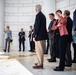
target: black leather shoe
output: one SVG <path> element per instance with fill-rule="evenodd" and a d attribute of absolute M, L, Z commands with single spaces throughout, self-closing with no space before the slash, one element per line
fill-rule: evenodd
<path fill-rule="evenodd" d="M 10 52 L 9 49 L 8 52 Z"/>
<path fill-rule="evenodd" d="M 72 63 L 76 63 L 76 60 L 72 60 Z"/>
<path fill-rule="evenodd" d="M 67 64 L 65 64 L 65 67 L 71 67 L 73 65 Z"/>
<path fill-rule="evenodd" d="M 35 52 L 33 49 L 32 51 L 28 51 L 31 52 Z"/>
<path fill-rule="evenodd" d="M 44 54 L 48 54 L 46 51 Z"/>
<path fill-rule="evenodd" d="M 49 61 L 49 60 L 53 60 L 51 57 L 50 59 L 46 59 Z"/>
<path fill-rule="evenodd" d="M 59 68 L 59 66 L 58 66 L 55 68 Z"/>
<path fill-rule="evenodd" d="M 64 69 L 60 69 L 59 67 L 57 68 L 55 68 L 54 71 L 64 71 Z"/>
<path fill-rule="evenodd" d="M 20 49 L 19 52 L 21 51 Z"/>
<path fill-rule="evenodd" d="M 24 49 L 23 52 L 25 51 Z"/>
<path fill-rule="evenodd" d="M 52 59 L 48 59 L 46 60 L 50 60 Z"/>
<path fill-rule="evenodd" d="M 58 66 L 55 68 L 59 68 L 59 66 Z"/>
<path fill-rule="evenodd" d="M 4 50 L 2 51 L 6 52 L 6 50 Z"/>
<path fill-rule="evenodd" d="M 49 60 L 47 61 L 49 62 L 56 62 L 56 59 L 51 59 Z"/>

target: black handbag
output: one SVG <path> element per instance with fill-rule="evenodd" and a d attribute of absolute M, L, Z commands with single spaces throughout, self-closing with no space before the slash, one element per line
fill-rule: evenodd
<path fill-rule="evenodd" d="M 13 42 L 13 39 L 10 39 L 10 42 Z"/>

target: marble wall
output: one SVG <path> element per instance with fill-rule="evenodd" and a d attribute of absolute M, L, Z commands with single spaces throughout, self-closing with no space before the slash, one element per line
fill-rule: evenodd
<path fill-rule="evenodd" d="M 4 38 L 3 33 L 4 28 L 3 30 L 4 26 L 4 0 L 0 0 L 0 50 L 3 46 L 3 39 L 4 41 L 3 36 Z"/>

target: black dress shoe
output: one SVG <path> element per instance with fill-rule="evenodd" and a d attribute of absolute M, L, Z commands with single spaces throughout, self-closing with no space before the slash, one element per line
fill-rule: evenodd
<path fill-rule="evenodd" d="M 59 68 L 59 66 L 58 66 L 55 68 Z"/>
<path fill-rule="evenodd" d="M 21 51 L 20 49 L 19 52 Z"/>
<path fill-rule="evenodd" d="M 23 52 L 25 51 L 24 49 Z"/>
<path fill-rule="evenodd" d="M 46 60 L 50 60 L 52 59 L 48 59 Z"/>
<path fill-rule="evenodd" d="M 56 62 L 56 59 L 51 59 L 49 60 L 47 61 L 49 62 Z"/>
<path fill-rule="evenodd" d="M 46 51 L 44 54 L 48 54 Z"/>
<path fill-rule="evenodd" d="M 53 60 L 51 57 L 50 59 L 46 59 L 49 61 L 49 60 Z"/>
<path fill-rule="evenodd" d="M 59 67 L 57 68 L 55 68 L 54 71 L 64 71 L 64 69 L 60 69 Z"/>
<path fill-rule="evenodd" d="M 76 60 L 72 60 L 72 63 L 76 63 Z"/>
<path fill-rule="evenodd" d="M 30 50 L 29 52 L 36 52 L 34 50 Z"/>
<path fill-rule="evenodd" d="M 9 49 L 8 52 L 10 52 Z"/>
<path fill-rule="evenodd" d="M 59 68 L 59 66 L 58 66 L 55 68 Z"/>
<path fill-rule="evenodd" d="M 4 50 L 2 51 L 6 52 L 6 50 Z"/>
<path fill-rule="evenodd" d="M 73 65 L 69 64 L 65 64 L 65 67 L 71 67 Z"/>

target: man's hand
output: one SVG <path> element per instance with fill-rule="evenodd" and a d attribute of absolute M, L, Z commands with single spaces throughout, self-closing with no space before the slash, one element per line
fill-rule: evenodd
<path fill-rule="evenodd" d="M 57 25 L 57 27 L 60 27 L 62 25 Z"/>
<path fill-rule="evenodd" d="M 33 39 L 34 43 L 36 40 L 34 37 Z"/>

